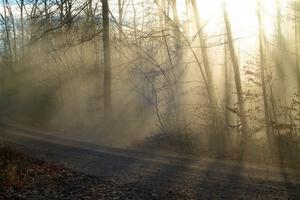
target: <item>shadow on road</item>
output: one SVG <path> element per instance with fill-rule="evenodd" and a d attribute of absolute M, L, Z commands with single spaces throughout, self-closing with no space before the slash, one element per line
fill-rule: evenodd
<path fill-rule="evenodd" d="M 199 178 L 196 189 L 197 199 L 211 198 L 218 199 L 235 199 L 236 195 L 238 195 L 237 191 L 241 191 L 243 190 L 242 186 L 243 182 L 242 176 L 243 170 L 243 166 L 241 165 L 232 166 L 225 172 L 220 172 L 220 164 L 217 162 L 212 162 L 208 167 L 208 169 L 203 176 Z"/>
<path fill-rule="evenodd" d="M 290 182 L 289 175 L 282 168 L 281 173 L 284 183 L 279 184 L 271 182 L 267 182 L 259 181 L 251 177 L 246 177 L 245 168 L 243 163 L 227 164 L 218 160 L 197 160 L 187 159 L 148 153 L 135 149 L 129 150 L 105 147 L 97 145 L 65 139 L 60 140 L 60 138 L 53 136 L 47 136 L 42 139 L 35 136 L 39 134 L 27 133 L 20 134 L 13 131 L 5 132 L 1 131 L 1 137 L 13 141 L 27 153 L 34 156 L 66 165 L 94 176 L 99 176 L 103 179 L 116 181 L 121 188 L 130 188 L 132 189 L 124 192 L 129 198 L 132 193 L 140 194 L 140 199 L 189 199 L 193 197 L 196 199 L 269 199 L 274 197 L 290 199 L 299 199 L 299 185 Z"/>

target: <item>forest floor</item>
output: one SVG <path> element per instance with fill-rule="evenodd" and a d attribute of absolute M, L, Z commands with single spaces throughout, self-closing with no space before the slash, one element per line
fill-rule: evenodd
<path fill-rule="evenodd" d="M 138 150 L 120 149 L 91 144 L 38 133 L 30 130 L 6 127 L 0 129 L 0 182 L 0 199 L 300 199 L 300 171 L 283 168 L 276 168 L 269 166 L 258 166 L 241 162 L 216 159 L 198 158 L 188 158 L 151 153 Z"/>

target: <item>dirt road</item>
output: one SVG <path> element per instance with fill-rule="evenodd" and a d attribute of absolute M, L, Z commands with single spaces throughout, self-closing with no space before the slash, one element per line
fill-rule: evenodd
<path fill-rule="evenodd" d="M 300 199 L 300 172 L 295 170 L 274 168 L 265 166 L 255 166 L 232 161 L 226 161 L 220 160 L 187 158 L 155 154 L 135 149 L 121 149 L 108 147 L 54 136 L 55 134 L 42 133 L 38 131 L 26 128 L 22 128 L 12 125 L 2 126 L 0 130 L 0 139 L 1 143 L 15 146 L 31 156 L 63 164 L 69 167 L 103 179 L 116 182 L 120 185 L 135 188 L 129 192 L 148 194 L 148 199 L 160 199 L 165 196 L 169 199 Z"/>

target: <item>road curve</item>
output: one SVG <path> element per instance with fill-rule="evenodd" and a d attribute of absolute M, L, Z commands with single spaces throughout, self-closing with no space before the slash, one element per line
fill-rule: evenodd
<path fill-rule="evenodd" d="M 140 192 L 150 192 L 157 196 L 161 196 L 167 193 L 176 193 L 176 199 L 210 199 L 300 199 L 300 172 L 295 170 L 274 168 L 265 166 L 255 166 L 242 163 L 221 160 L 186 158 L 151 153 L 136 149 L 121 149 L 108 147 L 54 136 L 56 134 L 45 133 L 32 129 L 21 127 L 11 124 L 6 124 L 2 123 L 0 126 L 0 141 L 5 144 L 10 144 L 35 157 L 65 165 L 76 170 L 84 172 L 91 175 L 118 182 L 120 184 L 132 185 L 136 188 L 140 188 Z"/>

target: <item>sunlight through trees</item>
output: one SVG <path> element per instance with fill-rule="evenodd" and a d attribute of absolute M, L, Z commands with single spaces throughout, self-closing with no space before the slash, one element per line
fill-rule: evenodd
<path fill-rule="evenodd" d="M 237 152 L 241 156 L 251 154 L 270 155 L 274 160 L 299 158 L 300 104 L 299 28 L 300 7 L 298 0 L 212 0 L 208 1 L 188 0 L 57 0 L 2 0 L 0 8 L 0 95 L 1 117 L 7 118 L 44 127 L 64 130 L 117 143 L 129 143 L 155 135 L 167 137 L 170 144 L 189 150 L 193 149 L 227 153 Z"/>

